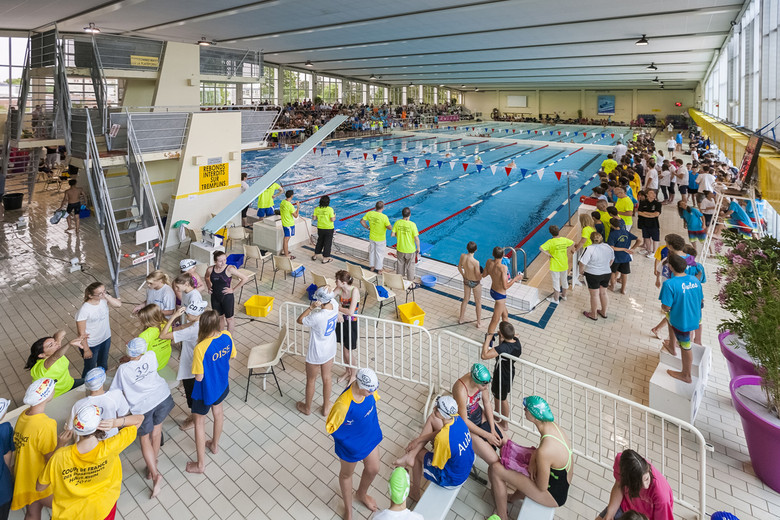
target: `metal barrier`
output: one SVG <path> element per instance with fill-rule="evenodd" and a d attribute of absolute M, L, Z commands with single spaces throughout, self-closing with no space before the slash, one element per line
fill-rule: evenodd
<path fill-rule="evenodd" d="M 433 341 L 430 334 L 425 328 L 395 321 L 376 318 L 358 314 L 357 319 L 358 340 L 356 349 L 351 351 L 351 357 L 348 363 L 344 360 L 343 349 L 339 347 L 334 361 L 336 365 L 357 368 L 371 367 L 378 375 L 427 386 L 426 398 L 422 412 L 424 422 L 428 415 L 436 381 L 436 376 L 434 372 Z M 283 350 L 289 354 L 305 357 L 308 346 L 309 328 L 297 323 L 297 317 L 309 306 L 285 301 L 279 311 L 279 327 L 287 327 L 287 334 Z"/>
<path fill-rule="evenodd" d="M 135 112 L 111 112 L 110 119 L 112 130 L 109 135 L 110 150 L 127 150 L 127 129 L 129 119 L 135 132 L 138 147 L 137 152 L 144 153 L 181 150 L 187 134 L 190 118 L 190 112 L 165 112 L 161 113 Z"/>
<path fill-rule="evenodd" d="M 539 395 L 545 398 L 553 411 L 558 425 L 567 432 L 574 453 L 606 470 L 610 479 L 615 455 L 628 447 L 634 449 L 654 464 L 668 480 L 673 491 L 675 503 L 693 511 L 699 519 L 704 520 L 706 493 L 706 443 L 704 437 L 694 426 L 663 413 L 518 358 L 501 354 L 505 362 L 512 362 L 517 368 L 508 398 L 509 416 L 502 416 L 497 402 L 495 415 L 508 421 L 513 425 L 529 433 L 536 433 L 535 427 L 525 418 L 522 406 L 522 396 Z M 481 343 L 447 331 L 441 331 L 436 334 L 439 360 L 438 366 L 437 395 L 443 390 L 450 391 L 456 379 L 468 373 L 472 364 L 481 360 Z"/>

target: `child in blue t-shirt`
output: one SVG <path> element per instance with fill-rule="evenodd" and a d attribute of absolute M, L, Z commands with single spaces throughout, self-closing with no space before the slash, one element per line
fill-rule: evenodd
<path fill-rule="evenodd" d="M 6 520 L 9 515 L 13 492 L 14 481 L 9 464 L 13 456 L 13 452 L 15 448 L 13 438 L 14 434 L 14 430 L 10 423 L 4 422 L 0 424 L 0 520 Z M 0 397 L 0 421 L 4 417 L 10 405 L 10 401 Z"/>
<path fill-rule="evenodd" d="M 695 207 L 689 206 L 681 200 L 678 204 L 678 211 L 684 222 L 684 226 L 687 230 L 689 240 L 696 250 L 696 242 L 702 242 L 705 240 L 707 233 L 706 223 L 703 214 Z"/>
<path fill-rule="evenodd" d="M 612 273 L 611 279 L 608 288 L 615 291 L 615 285 L 618 280 L 618 274 L 620 278 L 621 288 L 620 292 L 626 295 L 627 282 L 627 278 L 630 273 L 630 263 L 632 259 L 633 250 L 631 248 L 632 243 L 637 240 L 637 237 L 626 230 L 624 221 L 620 218 L 612 218 L 610 222 L 611 231 L 607 243 L 615 252 L 615 257 L 611 267 Z"/>

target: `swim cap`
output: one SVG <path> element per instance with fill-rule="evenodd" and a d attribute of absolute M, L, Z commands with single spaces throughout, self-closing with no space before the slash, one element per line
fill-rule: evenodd
<path fill-rule="evenodd" d="M 84 383 L 87 390 L 93 391 L 101 389 L 106 379 L 106 375 L 105 370 L 101 367 L 97 367 L 88 371 L 85 378 Z"/>
<path fill-rule="evenodd" d="M 408 496 L 410 491 L 410 478 L 407 470 L 402 467 L 396 467 L 393 471 L 389 480 L 389 490 L 392 503 L 397 504 L 402 504 Z"/>
<path fill-rule="evenodd" d="M 184 259 L 180 261 L 180 269 L 182 273 L 186 272 L 187 271 L 196 265 L 198 263 L 193 259 Z"/>
<path fill-rule="evenodd" d="M 209 304 L 203 300 L 198 300 L 196 301 L 192 301 L 186 308 L 186 313 L 195 316 L 201 316 Z"/>
<path fill-rule="evenodd" d="M 35 406 L 45 401 L 54 394 L 56 380 L 49 378 L 35 380 L 28 388 L 24 397 L 24 403 L 30 406 Z"/>
<path fill-rule="evenodd" d="M 323 304 L 329 303 L 334 297 L 334 293 L 329 290 L 327 286 L 323 286 L 318 288 L 315 292 L 313 296 L 314 300 L 315 300 Z"/>
<path fill-rule="evenodd" d="M 368 368 L 362 368 L 357 373 L 356 378 L 359 388 L 372 392 L 376 391 L 378 388 L 378 378 L 376 374 L 372 369 Z"/>
<path fill-rule="evenodd" d="M 493 515 L 486 520 L 501 520 L 499 516 L 500 515 L 495 514 Z"/>
<path fill-rule="evenodd" d="M 541 421 L 546 422 L 550 422 L 554 421 L 554 417 L 548 404 L 541 396 L 528 396 L 523 399 L 523 407 L 527 409 L 531 414 L 532 416 Z"/>
<path fill-rule="evenodd" d="M 458 408 L 456 400 L 451 396 L 441 396 L 436 400 L 437 408 L 440 413 L 446 419 L 448 419 L 458 415 Z"/>
<path fill-rule="evenodd" d="M 0 419 L 2 419 L 11 403 L 10 400 L 4 398 L 0 398 Z"/>
<path fill-rule="evenodd" d="M 478 384 L 488 384 L 491 380 L 491 375 L 488 369 L 483 365 L 479 363 L 475 363 L 472 367 L 471 372 L 471 376 L 474 382 Z"/>
<path fill-rule="evenodd" d="M 100 409 L 96 406 L 91 404 L 87 404 L 78 410 L 73 420 L 73 428 L 76 434 L 82 436 L 88 435 L 94 433 L 97 429 L 101 421 Z"/>
<path fill-rule="evenodd" d="M 143 338 L 137 337 L 132 339 L 128 343 L 126 347 L 126 352 L 129 357 L 135 357 L 139 356 L 143 354 L 147 351 L 147 342 Z"/>

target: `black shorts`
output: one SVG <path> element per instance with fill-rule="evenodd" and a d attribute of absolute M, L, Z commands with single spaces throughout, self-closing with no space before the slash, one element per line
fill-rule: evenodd
<path fill-rule="evenodd" d="M 184 391 L 187 404 L 190 409 L 192 408 L 193 399 L 192 398 L 192 394 L 194 386 L 195 378 L 191 378 L 187 379 L 183 379 L 182 384 Z"/>
<path fill-rule="evenodd" d="M 609 284 L 611 278 L 611 274 L 609 273 L 597 275 L 588 273 L 584 273 L 588 289 L 594 290 L 598 289 L 602 287 L 606 288 Z"/>
<path fill-rule="evenodd" d="M 655 227 L 653 228 L 642 228 L 642 238 L 647 239 L 651 239 L 657 242 L 660 240 L 660 228 Z"/>
<path fill-rule="evenodd" d="M 203 400 L 194 399 L 192 400 L 191 411 L 194 414 L 203 415 L 207 415 L 211 408 L 213 406 L 221 404 L 224 399 L 225 399 L 229 392 L 229 384 L 223 393 L 215 402 L 210 405 L 206 405 Z"/>
<path fill-rule="evenodd" d="M 357 320 L 351 321 L 348 317 L 344 317 L 344 323 L 338 323 L 336 327 L 336 336 L 337 342 L 341 344 L 342 346 L 351 350 L 355 350 L 357 348 L 358 336 L 358 331 Z"/>
<path fill-rule="evenodd" d="M 234 314 L 234 309 L 235 305 L 234 300 L 234 294 L 224 294 L 220 296 L 213 294 L 211 296 L 211 303 L 212 309 L 216 311 L 219 315 L 223 315 L 227 318 L 232 318 Z"/>
<path fill-rule="evenodd" d="M 248 212 L 249 206 L 248 206 L 244 208 L 241 213 L 242 218 L 246 218 Z"/>
<path fill-rule="evenodd" d="M 508 395 L 511 390 L 512 381 L 514 376 L 514 371 L 507 378 L 507 374 L 502 374 L 502 377 L 493 377 L 491 385 L 491 392 L 495 399 L 500 400 L 506 400 Z"/>
<path fill-rule="evenodd" d="M 708 227 L 709 227 L 713 219 L 713 214 L 704 214 L 705 221 L 705 225 Z"/>
<path fill-rule="evenodd" d="M 630 274 L 630 262 L 626 262 L 622 263 L 613 263 L 611 267 L 612 274 L 618 272 L 626 275 Z"/>
<path fill-rule="evenodd" d="M 688 192 L 688 186 L 686 185 L 680 185 L 679 184 L 678 189 L 681 194 L 687 194 Z"/>
<path fill-rule="evenodd" d="M 78 215 L 80 212 L 81 204 L 82 203 L 79 202 L 75 203 L 69 203 L 67 204 L 66 213 L 69 215 Z"/>
<path fill-rule="evenodd" d="M 697 194 L 699 193 L 699 189 L 698 188 L 694 188 L 688 187 L 688 193 L 693 194 Z"/>
<path fill-rule="evenodd" d="M 480 406 L 479 412 L 469 416 L 469 420 L 470 420 L 477 426 L 487 433 L 492 433 L 490 428 L 490 424 L 487 420 L 483 420 L 482 408 Z M 500 438 L 503 438 L 503 434 L 500 428 L 497 425 L 496 432 Z"/>

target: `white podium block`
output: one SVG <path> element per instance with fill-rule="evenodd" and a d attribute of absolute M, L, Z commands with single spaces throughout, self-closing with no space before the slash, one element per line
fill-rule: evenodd
<path fill-rule="evenodd" d="M 225 251 L 224 246 L 223 245 L 215 246 L 200 241 L 192 243 L 190 249 L 191 253 L 190 257 L 200 263 L 202 263 L 208 266 L 214 265 L 213 255 L 214 251 Z"/>
<path fill-rule="evenodd" d="M 269 251 L 277 255 L 282 251 L 284 234 L 280 216 L 271 216 L 269 217 L 264 217 L 262 221 L 255 222 L 253 225 L 253 243 L 259 246 L 261 250 Z M 295 235 L 291 237 L 288 245 L 291 247 L 299 243 L 308 242 L 309 238 L 309 227 L 305 218 L 299 216 L 295 221 Z"/>
<path fill-rule="evenodd" d="M 691 370 L 692 376 L 701 380 L 702 386 L 706 387 L 712 363 L 711 347 L 693 344 L 691 349 L 693 354 L 692 366 Z M 678 346 L 676 357 L 669 354 L 665 349 L 661 349 L 660 354 L 660 363 L 668 365 L 674 370 L 678 371 L 682 370 L 681 350 Z"/>
<path fill-rule="evenodd" d="M 649 390 L 649 403 L 650 407 L 687 422 L 693 424 L 703 397 L 704 386 L 698 377 L 692 377 L 692 383 L 686 383 L 670 376 L 666 370 L 677 370 L 677 368 L 660 362 L 650 381 Z"/>

